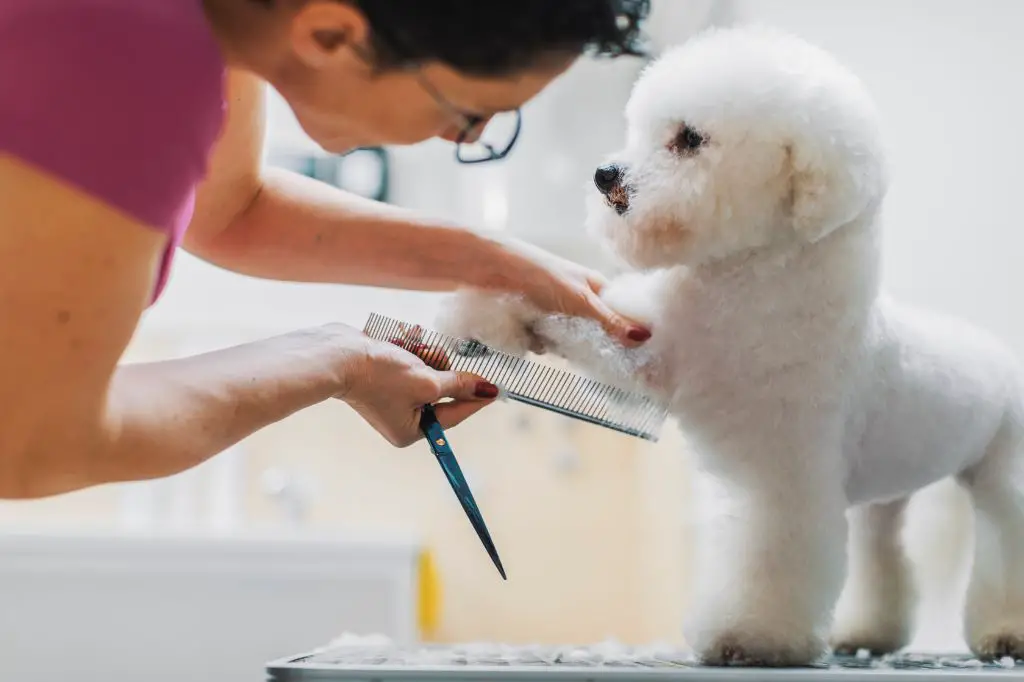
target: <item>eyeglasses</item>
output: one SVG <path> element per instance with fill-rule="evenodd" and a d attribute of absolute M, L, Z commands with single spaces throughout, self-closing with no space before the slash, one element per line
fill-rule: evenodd
<path fill-rule="evenodd" d="M 522 117 L 520 108 L 486 117 L 463 112 L 449 101 L 420 71 L 415 71 L 417 79 L 425 91 L 451 116 L 461 122 L 461 129 L 456 141 L 456 160 L 464 164 L 475 164 L 503 159 L 509 154 L 517 141 L 522 127 Z"/>
<path fill-rule="evenodd" d="M 509 112 L 501 112 L 488 120 L 477 117 L 469 117 L 464 128 L 456 142 L 456 160 L 464 164 L 472 164 L 503 159 L 510 153 L 518 139 L 522 124 L 522 115 L 519 109 Z M 473 142 L 466 141 L 469 134 L 483 123 L 484 127 L 480 138 Z"/>
<path fill-rule="evenodd" d="M 456 139 L 456 161 L 465 164 L 476 164 L 504 159 L 511 151 L 518 139 L 522 124 L 522 118 L 520 108 L 486 117 L 465 112 L 449 101 L 420 70 L 416 68 L 413 72 L 422 87 L 448 115 L 460 122 L 461 130 Z M 374 63 L 372 58 L 361 46 L 354 46 L 360 57 L 369 64 Z M 398 44 L 393 38 L 387 41 L 392 45 Z"/>

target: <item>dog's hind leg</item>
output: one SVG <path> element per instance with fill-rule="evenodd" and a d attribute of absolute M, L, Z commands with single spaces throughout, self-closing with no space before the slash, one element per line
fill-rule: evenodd
<path fill-rule="evenodd" d="M 959 480 L 971 494 L 975 513 L 975 550 L 964 615 L 965 640 L 979 658 L 990 659 L 1008 656 L 1024 659 L 1024 428 L 1018 411 L 1007 415 L 981 462 L 961 474 Z"/>
<path fill-rule="evenodd" d="M 911 566 L 902 542 L 902 532 L 908 498 L 901 498 L 890 502 L 860 505 L 847 512 L 849 527 L 846 582 L 836 608 L 830 644 L 837 653 L 851 654 L 863 649 L 877 656 L 898 651 L 908 644 L 912 635 L 915 595 Z"/>

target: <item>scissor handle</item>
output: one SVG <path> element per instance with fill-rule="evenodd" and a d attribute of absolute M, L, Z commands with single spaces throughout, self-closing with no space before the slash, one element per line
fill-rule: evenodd
<path fill-rule="evenodd" d="M 446 435 L 437 418 L 436 413 L 432 405 L 425 405 L 422 409 L 420 419 L 420 428 L 428 442 L 431 450 L 435 456 L 440 457 L 446 455 L 454 457 L 454 453 L 447 441 Z"/>

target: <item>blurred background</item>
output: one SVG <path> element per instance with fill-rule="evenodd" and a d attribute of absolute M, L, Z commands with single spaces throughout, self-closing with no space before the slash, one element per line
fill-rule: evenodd
<path fill-rule="evenodd" d="M 266 660 L 319 646 L 344 632 L 381 633 L 402 641 L 592 642 L 612 637 L 627 642 L 680 641 L 679 626 L 687 605 L 689 543 L 700 512 L 689 504 L 693 473 L 684 442 L 670 425 L 659 444 L 646 443 L 512 404 L 493 406 L 451 434 L 511 578 L 501 583 L 426 447 L 393 450 L 342 404 L 327 403 L 273 425 L 193 471 L 157 482 L 103 487 L 48 500 L 0 503 L 0 655 L 13 679 L 44 679 L 40 660 L 55 680 L 77 670 L 107 670 L 108 680 L 146 668 L 147 679 L 254 679 Z M 904 300 L 959 315 L 998 333 L 1024 355 L 1024 321 L 1019 304 L 1021 229 L 1014 205 L 1024 148 L 1024 91 L 1012 76 L 1023 57 L 1024 3 L 1001 0 L 721 0 L 655 0 L 650 32 L 661 49 L 717 22 L 760 21 L 790 29 L 834 52 L 865 80 L 883 112 L 894 181 L 887 205 L 886 286 Z M 327 158 L 305 137 L 274 94 L 267 161 L 297 169 L 360 193 L 525 238 L 577 261 L 608 266 L 582 233 L 583 191 L 598 161 L 623 141 L 622 109 L 641 62 L 582 62 L 524 111 L 523 137 L 505 162 L 460 168 L 446 142 Z M 362 326 L 371 311 L 430 325 L 437 302 L 434 296 L 358 288 L 260 282 L 224 272 L 181 254 L 165 297 L 148 315 L 129 352 L 129 362 L 191 354 L 326 321 Z M 959 650 L 959 606 L 971 530 L 968 503 L 946 483 L 931 487 L 914 503 L 907 539 L 917 563 L 923 596 L 917 648 Z"/>

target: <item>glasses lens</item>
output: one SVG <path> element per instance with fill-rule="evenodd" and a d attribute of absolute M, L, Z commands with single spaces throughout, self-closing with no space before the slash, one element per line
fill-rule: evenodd
<path fill-rule="evenodd" d="M 489 160 L 502 157 L 510 151 L 518 136 L 520 125 L 520 117 L 518 112 L 502 112 L 492 117 L 486 124 L 482 132 L 478 132 L 478 138 L 461 144 L 458 149 L 459 160 L 465 163 L 471 163 Z"/>

